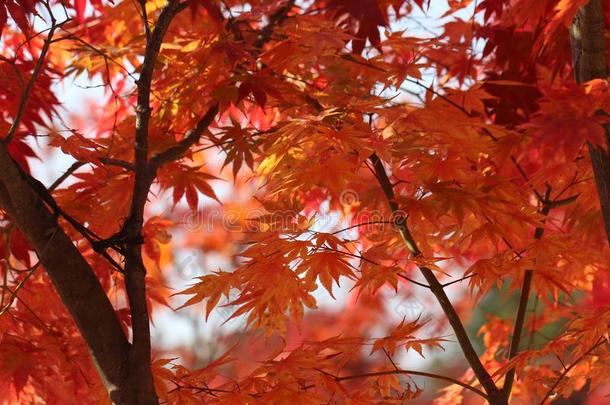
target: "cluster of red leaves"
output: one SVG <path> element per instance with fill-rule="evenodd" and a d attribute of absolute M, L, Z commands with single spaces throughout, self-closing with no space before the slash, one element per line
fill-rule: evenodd
<path fill-rule="evenodd" d="M 573 85 L 567 29 L 583 0 L 448 2 L 443 26 L 436 37 L 411 36 L 410 30 L 395 30 L 415 12 L 430 10 L 430 2 L 393 0 L 319 0 L 302 4 L 282 1 L 194 0 L 173 20 L 155 64 L 148 149 L 150 156 L 179 144 L 212 104 L 221 108 L 212 126 L 186 155 L 159 168 L 143 233 L 152 319 L 159 304 L 187 307 L 203 303 L 206 321 L 220 308 L 231 309 L 225 320 L 241 319 L 248 332 L 219 334 L 216 344 L 228 347 L 225 354 L 201 367 L 192 348 L 180 348 L 181 360 L 158 348 L 152 367 L 159 398 L 169 403 L 396 403 L 422 395 L 421 388 L 407 371 L 400 369 L 400 355 L 411 349 L 423 356 L 454 339 L 450 333 L 432 333 L 424 318 L 400 319 L 390 302 L 421 288 L 416 267 L 430 268 L 442 282 L 470 287 L 454 306 L 466 308 L 498 296 L 511 306 L 510 293 L 519 291 L 526 271 L 533 270 L 533 308 L 523 334 L 531 337 L 517 357 L 506 359 L 513 317 L 491 313 L 480 331 L 485 351 L 480 359 L 499 382 L 513 366 L 518 371 L 513 397 L 528 404 L 543 399 L 550 388 L 567 397 L 588 378 L 593 388 L 609 382 L 604 366 L 610 359 L 607 345 L 609 249 L 599 222 L 599 207 L 585 142 L 604 143 L 600 110 L 610 111 L 610 89 L 605 79 Z M 133 179 L 135 76 L 146 48 L 138 2 L 76 1 L 71 4 L 75 19 L 66 22 L 36 79 L 9 151 L 26 170 L 36 141 L 46 151 L 64 155 L 78 165 L 67 184 L 60 184 L 52 193 L 62 210 L 102 239 L 116 234 L 128 213 Z M 76 397 L 92 402 L 104 400 L 105 394 L 77 330 L 24 239 L 3 213 L 0 240 L 3 286 L 0 313 L 0 395 L 14 401 L 60 403 Z M 38 9 L 33 1 L 0 0 L 1 57 L 0 62 L 0 135 L 8 133 L 43 44 L 42 36 L 31 36 Z M 91 128 L 61 128 L 56 82 L 67 83 L 76 76 L 103 83 L 108 99 Z M 131 327 L 122 275 L 92 248 L 82 234 L 60 218 L 108 294 L 126 331 Z M 201 273 L 172 299 L 167 284 L 175 283 L 179 251 L 185 247 L 225 258 L 223 269 Z M 368 158 L 379 155 L 392 182 L 395 200 L 424 256 L 413 255 L 391 223 L 394 219 Z M 452 378 L 460 383 L 436 399 L 443 404 L 459 397 L 474 398 L 477 382 L 470 371 Z M 148 0 L 145 10 L 152 25 L 165 4 Z M 281 23 L 269 17 L 288 5 Z M 334 216 L 342 220 L 320 227 L 319 220 Z M 423 84 L 424 73 L 434 76 L 433 84 Z M 344 307 L 328 309 L 328 297 Z M 480 53 L 473 49 L 480 39 L 486 44 Z M 469 279 L 461 285 L 448 273 Z M 571 368 L 562 376 L 561 361 Z M 121 252 L 110 252 L 118 263 Z M 272 33 L 264 29 L 273 20 Z"/>

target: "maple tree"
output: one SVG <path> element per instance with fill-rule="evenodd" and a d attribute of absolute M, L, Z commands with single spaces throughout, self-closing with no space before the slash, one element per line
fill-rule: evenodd
<path fill-rule="evenodd" d="M 610 258 L 610 96 L 606 41 L 610 12 L 601 0 L 310 0 L 156 0 L 118 1 L 0 0 L 0 252 L 0 396 L 8 403 L 255 403 L 401 403 L 420 400 L 437 403 L 544 404 L 556 398 L 587 395 L 609 384 Z M 200 361 L 193 346 L 167 350 L 151 339 L 151 325 L 163 308 L 208 320 L 222 311 L 225 323 L 236 319 L 240 327 L 213 326 L 214 358 Z M 188 285 L 175 281 L 184 249 L 221 259 L 222 266 L 202 266 Z M 78 79 L 103 92 L 103 100 L 80 109 L 63 98 Z M 409 317 L 396 311 L 396 303 L 417 297 L 434 308 Z M 429 359 L 450 350 L 451 365 L 443 368 Z M 41 166 L 55 174 L 52 182 L 38 181 Z M 413 353 L 427 361 L 413 368 L 404 356 Z M 421 16 L 441 8 L 441 14 L 414 24 Z M 62 174 L 55 165 L 57 155 L 69 166 Z"/>

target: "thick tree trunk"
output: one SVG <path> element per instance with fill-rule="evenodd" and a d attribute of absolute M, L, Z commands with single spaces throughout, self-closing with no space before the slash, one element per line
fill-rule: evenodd
<path fill-rule="evenodd" d="M 588 4 L 580 8 L 570 28 L 570 34 L 572 49 L 574 77 L 577 83 L 581 83 L 594 79 L 606 79 L 608 74 L 607 65 L 607 54 L 605 36 L 605 25 L 602 0 L 591 0 Z M 606 232 L 610 244 L 610 155 L 607 150 L 610 145 L 610 126 L 605 127 L 607 142 L 606 148 L 588 143 L 588 147 L 590 154 Z"/>
<path fill-rule="evenodd" d="M 130 347 L 112 306 L 93 271 L 42 200 L 34 191 L 18 167 L 8 154 L 4 146 L 0 146 L 0 204 L 36 251 L 44 268 L 52 281 L 63 302 L 75 321 L 88 347 L 95 365 L 112 400 L 118 403 L 124 386 L 127 359 Z"/>
<path fill-rule="evenodd" d="M 572 49 L 572 64 L 576 83 L 582 83 L 594 79 L 606 79 L 608 75 L 606 42 L 605 37 L 605 25 L 602 0 L 591 0 L 588 4 L 580 8 L 570 28 L 570 37 Z M 588 148 L 590 155 L 607 238 L 610 244 L 610 153 L 610 126 L 606 125 L 605 130 L 607 143 L 606 148 L 588 143 Z M 589 380 L 584 388 L 576 392 L 569 398 L 565 400 L 561 399 L 553 401 L 553 404 L 568 403 L 579 404 L 583 402 L 590 385 Z"/>

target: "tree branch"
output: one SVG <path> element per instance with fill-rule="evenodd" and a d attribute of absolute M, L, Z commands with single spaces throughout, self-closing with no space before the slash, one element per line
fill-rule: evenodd
<path fill-rule="evenodd" d="M 533 277 L 533 271 L 529 269 L 525 271 L 521 290 L 518 308 L 509 349 L 508 360 L 510 360 L 516 356 L 518 352 L 526 316 L 527 309 Z M 507 372 L 502 390 L 508 402 L 510 396 L 516 372 L 516 368 L 513 367 Z M 540 212 L 545 218 L 549 213 L 552 206 L 549 200 L 550 194 L 550 188 L 548 188 L 544 198 L 543 206 Z M 541 239 L 544 233 L 544 223 L 543 226 L 535 228 L 534 239 L 537 240 Z"/>
<path fill-rule="evenodd" d="M 553 393 L 562 380 L 566 377 L 569 372 L 596 349 L 604 344 L 608 343 L 604 337 L 600 337 L 596 343 L 584 353 L 571 363 L 569 366 L 565 367 L 562 373 L 555 382 L 552 387 L 548 390 L 546 394 L 541 401 L 539 405 L 543 405 L 546 401 Z"/>
<path fill-rule="evenodd" d="M 136 108 L 135 143 L 135 176 L 130 211 L 121 231 L 124 237 L 125 273 L 125 283 L 132 321 L 132 345 L 128 357 L 127 384 L 134 388 L 125 392 L 121 402 L 137 404 L 158 404 L 153 382 L 150 363 L 151 359 L 150 324 L 146 298 L 146 271 L 143 261 L 141 247 L 143 242 L 141 234 L 143 225 L 144 209 L 150 188 L 155 176 L 155 170 L 149 170 L 148 161 L 148 131 L 151 114 L 150 97 L 154 68 L 163 40 L 172 20 L 180 11 L 185 9 L 187 3 L 180 3 L 176 0 L 171 0 L 161 11 L 152 33 L 148 34 L 148 22 L 144 21 L 147 40 L 145 54 L 139 77 L 136 83 L 138 91 Z"/>
<path fill-rule="evenodd" d="M 40 261 L 52 281 L 64 304 L 74 319 L 91 353 L 93 361 L 112 400 L 119 401 L 119 390 L 123 383 L 123 366 L 129 351 L 129 345 L 111 304 L 93 271 L 64 231 L 58 224 L 54 215 L 49 211 L 44 202 L 32 188 L 2 144 L 0 152 L 0 204 L 40 257 Z"/>
<path fill-rule="evenodd" d="M 570 37 L 572 49 L 572 62 L 575 80 L 578 84 L 594 79 L 606 79 L 608 75 L 605 36 L 605 25 L 602 0 L 592 0 L 587 4 L 580 7 L 570 28 Z M 586 142 L 591 160 L 605 228 L 608 241 L 610 244 L 610 154 L 601 146 Z M 604 125 L 607 141 L 606 147 L 610 146 L 610 126 Z"/>
<path fill-rule="evenodd" d="M 363 378 L 367 378 L 387 375 L 400 374 L 414 375 L 443 380 L 462 387 L 475 393 L 483 398 L 488 399 L 488 396 L 480 390 L 472 386 L 451 377 L 436 374 L 432 373 L 414 370 L 396 369 L 395 370 L 391 370 L 375 372 L 344 376 L 335 376 L 326 372 L 323 373 L 330 376 L 338 382 L 348 380 Z"/>
<path fill-rule="evenodd" d="M 152 158 L 150 164 L 151 170 L 155 170 L 165 163 L 176 160 L 184 155 L 188 150 L 192 146 L 198 142 L 201 136 L 210 125 L 217 114 L 219 110 L 219 104 L 214 104 L 197 123 L 196 127 L 187 132 L 185 136 L 179 143 L 156 155 Z M 293 8 L 295 1 L 289 0 L 274 13 L 270 16 L 267 24 L 261 31 L 253 45 L 257 53 L 261 50 L 266 43 L 270 40 L 275 28 L 286 19 L 288 13 Z M 234 28 L 230 20 L 229 25 L 230 30 Z M 240 35 L 239 32 L 234 30 L 236 36 Z"/>
<path fill-rule="evenodd" d="M 294 6 L 295 0 L 288 0 L 286 4 L 280 7 L 274 14 L 270 16 L 269 21 L 265 27 L 261 30 L 260 34 L 257 39 L 254 43 L 254 48 L 259 50 L 270 40 L 276 26 L 280 24 L 286 17 L 288 13 Z"/>
<path fill-rule="evenodd" d="M 453 329 L 462 350 L 475 375 L 487 394 L 489 402 L 493 404 L 506 404 L 506 401 L 501 392 L 495 384 L 491 376 L 481 362 L 456 311 L 444 290 L 442 285 L 438 280 L 431 269 L 424 266 L 419 266 L 420 271 L 426 280 L 429 288 L 435 296 Z M 386 197 L 392 212 L 396 217 L 395 223 L 406 246 L 410 253 L 416 258 L 423 257 L 413 238 L 407 225 L 406 218 L 400 214 L 399 207 L 395 200 L 395 196 L 392 185 L 386 173 L 382 162 L 376 154 L 372 154 L 370 158 L 374 168 L 377 179 Z"/>
<path fill-rule="evenodd" d="M 146 301 L 145 268 L 142 257 L 141 246 L 143 242 L 141 233 L 143 224 L 144 211 L 150 187 L 156 176 L 157 169 L 164 163 L 178 159 L 193 145 L 198 142 L 201 136 L 212 122 L 219 109 L 218 103 L 211 106 L 194 128 L 187 133 L 184 139 L 174 146 L 149 159 L 148 154 L 148 130 L 151 114 L 150 97 L 155 61 L 159 53 L 163 39 L 174 16 L 186 8 L 186 4 L 173 0 L 161 12 L 153 31 L 148 37 L 144 60 L 137 83 L 138 92 L 136 110 L 135 157 L 135 175 L 130 212 L 120 232 L 124 244 L 126 287 L 131 312 L 133 337 L 128 364 L 128 384 L 138 388 L 133 392 L 138 397 L 126 399 L 130 402 L 141 403 L 157 403 L 150 367 L 150 331 L 149 318 Z M 270 18 L 269 26 L 273 27 L 284 18 L 289 9 L 283 9 Z M 271 32 L 263 35 L 265 39 L 261 46 L 270 38 Z"/>
<path fill-rule="evenodd" d="M 183 139 L 175 145 L 152 157 L 150 163 L 150 170 L 155 170 L 163 164 L 180 158 L 187 152 L 189 148 L 198 142 L 201 136 L 207 129 L 219 111 L 219 105 L 216 104 L 209 108 L 205 115 L 200 119 L 195 128 L 188 131 Z"/>

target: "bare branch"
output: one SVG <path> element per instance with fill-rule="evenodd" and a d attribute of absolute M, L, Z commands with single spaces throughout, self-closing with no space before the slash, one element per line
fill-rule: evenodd
<path fill-rule="evenodd" d="M 477 274 L 475 273 L 471 274 L 468 274 L 470 275 L 458 279 L 453 281 L 442 284 L 443 288 L 445 288 L 451 285 L 464 281 L 473 277 Z"/>

